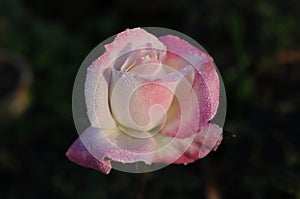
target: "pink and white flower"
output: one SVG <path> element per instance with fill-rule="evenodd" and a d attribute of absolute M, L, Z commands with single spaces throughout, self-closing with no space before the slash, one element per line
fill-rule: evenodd
<path fill-rule="evenodd" d="M 126 30 L 118 34 L 113 42 L 105 46 L 106 51 L 88 67 L 85 84 L 85 101 L 89 120 L 91 124 L 70 147 L 66 154 L 70 160 L 80 165 L 98 170 L 107 174 L 112 168 L 111 161 L 126 163 L 143 162 L 148 165 L 155 163 L 178 164 L 187 164 L 204 157 L 212 150 L 216 150 L 222 139 L 222 128 L 216 124 L 210 122 L 218 110 L 220 84 L 213 60 L 208 54 L 176 36 L 168 35 L 157 38 L 153 35 L 140 28 Z"/>

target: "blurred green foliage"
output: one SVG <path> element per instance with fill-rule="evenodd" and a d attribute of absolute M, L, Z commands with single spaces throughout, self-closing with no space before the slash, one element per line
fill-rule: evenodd
<path fill-rule="evenodd" d="M 130 0 L 108 1 L 83 1 L 59 0 L 46 1 L 30 0 L 0 0 L 0 47 L 19 53 L 27 60 L 33 72 L 34 77 L 30 92 L 31 106 L 21 117 L 0 122 L 0 198 L 141 198 L 213 198 L 214 190 L 219 198 L 251 198 L 255 199 L 268 198 L 300 198 L 300 188 L 299 123 L 300 36 L 300 2 L 295 0 L 279 1 L 250 0 L 242 1 L 191 1 L 177 0 L 141 2 Z M 144 174 L 128 174 L 113 170 L 109 176 L 72 164 L 64 155 L 67 149 L 77 136 L 72 118 L 71 101 L 73 83 L 79 66 L 90 50 L 103 40 L 127 28 L 139 27 L 156 26 L 175 29 L 192 37 L 206 48 L 213 57 L 223 77 L 227 93 L 228 109 L 225 128 L 237 134 L 237 139 L 225 138 L 218 150 L 207 157 L 187 166 L 173 165 L 156 172 Z"/>

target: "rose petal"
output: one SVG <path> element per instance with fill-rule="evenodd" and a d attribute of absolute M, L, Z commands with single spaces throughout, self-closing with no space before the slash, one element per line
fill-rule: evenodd
<path fill-rule="evenodd" d="M 72 145 L 69 149 L 66 154 L 69 159 L 74 162 L 82 166 L 95 169 L 107 174 L 111 171 L 111 160 L 116 161 L 123 163 L 133 163 L 141 161 L 145 162 L 147 164 L 151 164 L 153 157 L 153 153 L 157 148 L 156 144 L 153 138 L 141 139 L 132 137 L 125 134 L 118 129 L 113 129 L 104 131 L 98 128 L 88 127 Z"/>
<path fill-rule="evenodd" d="M 201 126 L 205 126 L 209 120 L 211 116 L 211 101 L 209 97 L 209 90 L 206 83 L 203 78 L 199 73 L 194 73 L 192 89 L 190 85 L 184 84 L 182 86 L 176 93 L 184 93 L 183 97 L 179 100 L 174 100 L 172 105 L 168 113 L 167 120 L 165 125 L 161 132 L 162 134 L 174 137 L 181 138 L 185 138 L 189 137 L 194 133 L 196 133 L 200 131 Z"/>
<path fill-rule="evenodd" d="M 183 155 L 173 163 L 177 164 L 181 164 L 184 163 L 184 164 L 193 162 L 206 156 L 211 150 L 216 151 L 221 142 L 223 137 L 222 134 L 223 131 L 221 127 L 220 127 L 216 124 L 209 124 L 208 126 L 202 129 L 200 133 L 197 134 L 193 142 L 193 143 Z"/>
<path fill-rule="evenodd" d="M 87 108 L 87 113 L 92 126 L 100 128 L 115 128 L 115 123 L 110 112 L 108 98 L 109 85 L 109 81 L 111 77 L 111 73 L 110 70 L 106 70 L 102 65 L 95 63 L 87 69 L 87 76 L 85 84 L 85 100 Z"/>
<path fill-rule="evenodd" d="M 174 94 L 176 89 L 185 78 L 186 74 L 190 74 L 190 70 L 194 70 L 191 66 L 178 71 L 169 73 L 158 79 L 152 81 L 130 73 L 124 73 L 116 71 L 112 71 L 111 96 L 111 108 L 114 116 L 118 122 L 125 127 L 143 131 L 149 131 L 161 124 L 165 118 L 167 110 L 168 110 L 173 100 Z"/>
<path fill-rule="evenodd" d="M 139 48 L 133 51 L 132 51 L 121 57 L 115 62 L 118 63 L 120 62 L 124 64 L 120 67 L 120 71 L 131 71 L 137 66 L 154 63 L 156 64 L 160 64 L 165 54 L 165 48 L 163 49 L 154 49 L 151 45 L 147 44 L 147 45 L 139 47 Z M 118 69 L 117 64 L 115 64 L 115 69 Z M 147 69 L 146 67 L 143 69 Z"/>
<path fill-rule="evenodd" d="M 143 49 L 155 49 L 164 52 L 166 48 L 162 42 L 161 42 L 153 35 L 140 28 L 136 28 L 132 29 L 128 29 L 125 31 L 118 34 L 113 42 L 109 44 L 105 45 L 106 51 L 107 56 L 109 57 L 110 61 L 109 65 L 113 64 L 114 69 L 119 70 L 120 70 L 123 66 L 122 71 L 126 71 L 126 67 L 119 62 L 123 63 L 132 53 L 136 51 L 140 52 Z M 141 57 L 138 58 L 141 59 Z"/>
<path fill-rule="evenodd" d="M 167 48 L 167 53 L 163 61 L 164 64 L 171 67 L 175 70 L 179 70 L 183 68 L 188 65 L 190 65 L 190 63 L 179 55 L 174 53 L 168 49 Z"/>
<path fill-rule="evenodd" d="M 155 138 L 158 144 L 159 151 L 155 155 L 153 162 L 160 163 L 164 163 L 171 164 L 169 163 L 180 164 L 185 164 L 193 162 L 199 159 L 204 157 L 212 150 L 216 150 L 222 139 L 222 128 L 215 124 L 209 124 L 195 135 L 184 139 L 173 138 L 166 136 L 162 134 L 158 134 Z"/>
<path fill-rule="evenodd" d="M 165 44 L 167 48 L 168 52 L 167 57 L 165 63 L 174 68 L 180 68 L 184 66 L 185 62 L 182 58 L 185 60 L 197 70 L 201 76 L 208 90 L 208 96 L 204 96 L 209 100 L 210 104 L 208 112 L 208 120 L 212 119 L 216 113 L 218 107 L 219 101 L 219 79 L 218 75 L 214 66 L 213 59 L 209 55 L 176 36 L 169 35 L 158 38 L 159 40 Z M 199 93 L 203 92 L 202 89 Z"/>
<path fill-rule="evenodd" d="M 66 155 L 71 161 L 80 165 L 84 167 L 91 168 L 102 172 L 107 174 L 110 172 L 111 168 L 110 162 L 106 160 L 105 160 L 102 162 L 98 161 L 86 148 L 81 140 L 81 139 L 78 138 L 71 146 L 66 153 Z"/>
<path fill-rule="evenodd" d="M 190 72 L 189 75 L 185 75 L 185 79 L 180 82 L 177 87 L 175 93 L 176 99 L 175 97 L 169 110 L 168 110 L 166 123 L 161 131 L 162 134 L 178 138 L 186 138 L 199 131 L 199 123 L 201 115 L 199 111 L 198 96 L 194 89 L 193 84 L 195 80 L 195 73 L 193 67 L 187 66 Z"/>
<path fill-rule="evenodd" d="M 100 128 L 111 128 L 115 127 L 115 123 L 113 118 L 112 118 L 108 104 L 108 94 L 110 78 L 110 71 L 107 70 L 108 67 L 121 67 L 122 65 L 118 66 L 115 62 L 117 58 L 121 57 L 138 48 L 145 45 L 150 44 L 151 48 L 160 49 L 164 50 L 165 46 L 155 37 L 144 30 L 139 28 L 129 29 L 125 31 L 118 34 L 113 42 L 105 46 L 106 52 L 96 60 L 88 67 L 86 80 L 85 85 L 85 97 L 87 109 L 87 113 L 92 126 Z"/>

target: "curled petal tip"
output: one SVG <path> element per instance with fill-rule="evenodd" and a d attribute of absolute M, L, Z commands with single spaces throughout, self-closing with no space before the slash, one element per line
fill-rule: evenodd
<path fill-rule="evenodd" d="M 103 173 L 108 174 L 110 173 L 111 168 L 108 163 L 106 164 L 104 164 L 100 162 L 94 157 L 90 154 L 90 152 L 86 150 L 86 149 L 82 143 L 82 142 L 79 137 L 67 151 L 65 154 L 67 158 L 71 161 L 80 165 L 87 168 L 91 168 L 99 171 Z"/>

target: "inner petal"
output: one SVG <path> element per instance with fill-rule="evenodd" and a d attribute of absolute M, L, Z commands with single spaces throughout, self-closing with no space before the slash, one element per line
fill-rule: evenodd
<path fill-rule="evenodd" d="M 124 71 L 126 72 L 131 71 L 136 67 L 145 64 L 160 64 L 165 55 L 165 51 L 161 49 L 155 49 L 150 45 L 152 44 L 147 44 L 145 45 L 140 47 L 124 55 L 123 55 L 116 60 L 114 64 L 116 66 L 121 65 L 120 70 L 120 71 Z M 116 71 L 117 70 L 119 69 L 115 67 Z"/>
<path fill-rule="evenodd" d="M 114 128 L 115 124 L 109 108 L 109 94 L 108 90 L 110 86 L 110 81 L 111 75 L 108 68 L 111 68 L 116 70 L 120 70 L 120 68 L 128 56 L 127 57 L 128 53 L 132 52 L 138 49 L 143 48 L 160 49 L 161 52 L 165 52 L 165 46 L 153 35 L 140 28 L 133 29 L 127 29 L 126 31 L 122 32 L 117 35 L 112 43 L 105 45 L 105 53 L 95 60 L 93 62 L 88 68 L 86 77 L 84 93 L 88 117 L 90 121 L 92 126 L 100 128 Z M 162 59 L 163 56 L 158 56 L 158 60 Z"/>
<path fill-rule="evenodd" d="M 115 119 L 122 127 L 139 131 L 151 131 L 156 132 L 165 121 L 166 119 L 167 112 L 173 100 L 175 91 L 182 79 L 185 79 L 185 74 L 189 74 L 193 67 L 187 67 L 187 68 L 167 74 L 153 80 L 145 78 L 135 73 L 129 73 L 117 71 L 113 71 L 110 92 L 111 100 L 110 98 L 112 112 Z"/>
<path fill-rule="evenodd" d="M 129 112 L 132 119 L 137 125 L 142 126 L 149 126 L 149 128 L 153 128 L 163 122 L 165 118 L 168 109 L 172 101 L 173 97 L 173 93 L 168 88 L 156 81 L 150 82 L 141 86 L 133 92 L 129 102 Z"/>
<path fill-rule="evenodd" d="M 148 131 L 157 126 L 161 123 L 164 122 L 164 118 L 173 98 L 173 94 L 171 90 L 164 84 L 158 80 L 152 81 L 130 73 L 123 73 L 115 71 L 112 75 L 111 98 L 111 108 L 113 115 L 118 123 L 126 128 L 135 129 L 142 132 L 144 131 Z"/>

